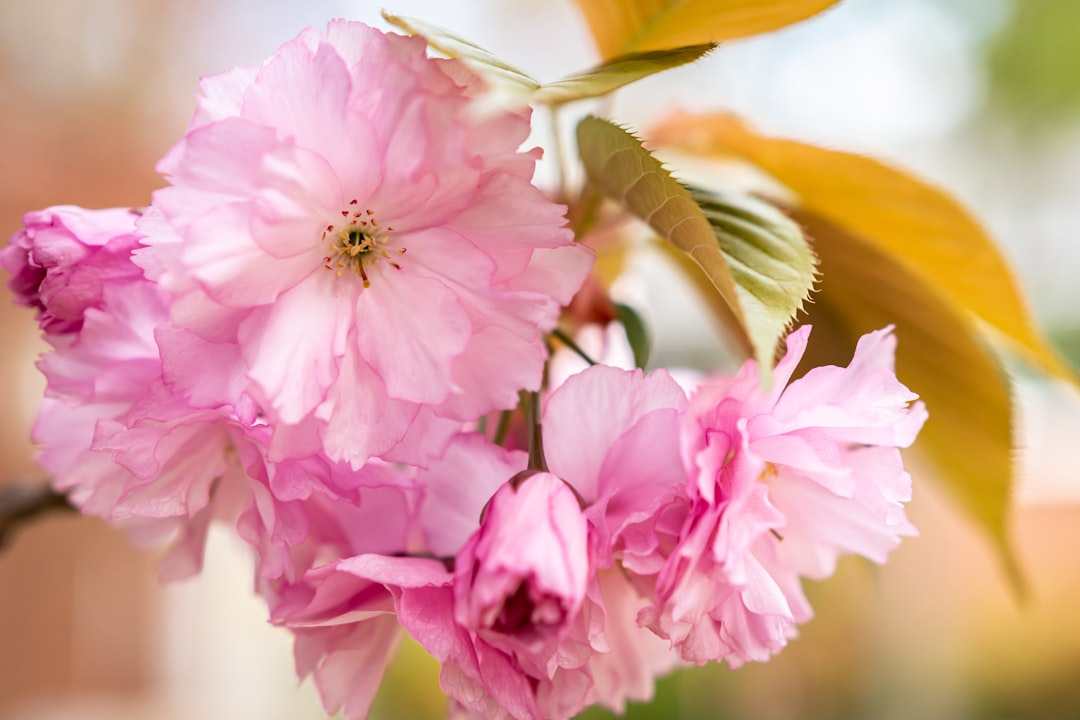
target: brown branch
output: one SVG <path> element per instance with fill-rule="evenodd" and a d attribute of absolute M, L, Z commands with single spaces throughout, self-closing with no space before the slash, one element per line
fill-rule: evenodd
<path fill-rule="evenodd" d="M 0 549 L 7 546 L 19 526 L 44 515 L 59 511 L 67 512 L 75 510 L 65 495 L 56 492 L 46 485 L 34 485 L 18 483 L 0 487 Z"/>

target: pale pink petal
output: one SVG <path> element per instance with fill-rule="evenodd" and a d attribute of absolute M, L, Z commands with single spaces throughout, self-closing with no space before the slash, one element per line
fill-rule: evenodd
<path fill-rule="evenodd" d="M 566 228 L 559 228 L 565 213 L 565 207 L 544 202 L 540 190 L 524 179 L 505 174 L 495 174 L 485 181 L 473 197 L 465 210 L 448 223 L 449 227 L 460 233 L 486 252 L 500 259 L 498 270 L 492 282 L 504 282 L 524 273 L 531 261 L 535 249 L 569 246 L 573 241 L 572 232 Z M 512 234 L 506 233 L 505 220 L 507 214 L 515 218 L 516 226 Z"/>
<path fill-rule="evenodd" d="M 671 650 L 669 643 L 637 624 L 637 615 L 645 602 L 617 569 L 600 573 L 600 585 L 603 590 L 603 605 L 605 616 L 605 637 L 610 647 L 610 652 L 592 655 L 588 667 L 595 689 L 596 701 L 617 713 L 625 712 L 625 701 L 648 702 L 653 698 L 655 679 L 669 672 L 680 664 L 679 656 Z"/>
<path fill-rule="evenodd" d="M 604 366 L 595 366 L 570 378 L 550 396 L 545 409 L 544 438 L 548 464 L 553 472 L 567 481 L 590 503 L 596 500 L 602 490 L 600 483 L 601 470 L 611 445 L 646 413 L 667 409 L 681 410 L 687 404 L 684 393 L 665 371 L 660 370 L 645 376 L 639 371 L 626 371 Z"/>
<path fill-rule="evenodd" d="M 466 541 L 479 527 L 481 511 L 498 489 L 526 465 L 526 453 L 519 451 L 509 451 L 492 444 L 479 434 L 471 433 L 457 436 L 440 460 L 433 463 L 417 478 L 426 490 L 419 517 L 430 551 L 436 555 L 449 557 L 456 555 Z"/>
<path fill-rule="evenodd" d="M 202 94 L 198 99 L 197 109 L 191 124 L 193 128 L 240 114 L 244 92 L 256 77 L 257 67 L 237 67 L 225 72 L 202 77 L 199 83 Z"/>
<path fill-rule="evenodd" d="M 241 325 L 238 339 L 249 367 L 249 375 L 267 397 L 270 405 L 285 423 L 296 423 L 325 400 L 325 390 L 338 376 L 338 360 L 345 352 L 345 335 L 351 322 L 350 304 L 339 299 L 332 277 L 317 275 L 287 291 L 274 305 L 254 311 Z M 319 314 L 313 317 L 312 308 L 319 308 Z"/>
<path fill-rule="evenodd" d="M 250 306 L 268 305 L 304 281 L 322 277 L 324 270 L 313 237 L 312 242 L 313 254 L 281 259 L 268 254 L 250 237 L 250 211 L 241 204 L 234 203 L 217 207 L 192 220 L 181 262 L 191 267 L 191 273 L 211 299 L 222 305 L 240 308 Z"/>
<path fill-rule="evenodd" d="M 446 400 L 450 387 L 451 359 L 463 352 L 471 331 L 471 326 L 454 293 L 438 281 L 402 273 L 400 277 L 381 278 L 362 292 L 356 306 L 356 348 L 383 381 L 389 398 L 419 403 L 440 403 Z"/>
<path fill-rule="evenodd" d="M 382 379 L 353 350 L 349 350 L 341 360 L 337 382 L 329 388 L 326 400 L 316 408 L 316 416 L 322 424 L 319 433 L 327 454 L 331 459 L 350 463 L 354 467 L 359 467 L 372 457 L 388 453 L 402 443 L 421 409 L 418 404 L 389 397 Z"/>
<path fill-rule="evenodd" d="M 473 334 L 465 350 L 453 360 L 452 375 L 461 386 L 469 388 L 470 392 L 455 392 L 439 408 L 439 413 L 454 417 L 477 417 L 493 409 L 512 409 L 519 401 L 519 390 L 537 390 L 542 376 L 546 353 L 542 345 L 534 338 L 524 339 L 500 327 L 488 327 Z M 496 384 L 483 382 L 496 371 L 507 382 Z"/>
<path fill-rule="evenodd" d="M 394 656 L 401 634 L 401 628 L 393 614 L 385 614 L 351 626 L 347 636 L 321 648 L 326 655 L 312 672 L 325 710 L 330 715 L 340 712 L 348 720 L 359 720 L 366 717 L 379 688 L 384 674 Z M 298 647 L 302 641 L 298 638 Z"/>

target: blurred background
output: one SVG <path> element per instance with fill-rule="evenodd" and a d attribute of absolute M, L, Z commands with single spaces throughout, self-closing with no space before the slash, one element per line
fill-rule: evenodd
<path fill-rule="evenodd" d="M 737 110 L 765 131 L 889 159 L 950 190 L 986 222 L 1017 269 L 1038 319 L 1076 366 L 1080 363 L 1080 243 L 1074 238 L 1080 222 L 1080 3 L 1056 0 L 848 0 L 815 19 L 770 35 L 731 43 L 700 63 L 641 83 L 618 97 L 613 112 L 639 129 L 671 108 Z M 717 667 L 684 671 L 660 683 L 656 704 L 629 709 L 632 718 L 1052 720 L 1080 718 L 1080 400 L 1066 387 L 1025 378 L 1020 385 L 1024 445 L 1012 533 L 1032 591 L 1025 604 L 1014 600 L 981 536 L 919 469 L 911 514 L 922 535 L 906 542 L 883 569 L 848 561 L 831 581 L 809 588 L 818 615 L 780 657 L 733 672 Z M 50 517 L 25 530 L 0 555 L 0 720 L 163 718 L 167 720 L 290 720 L 323 718 L 312 688 L 294 679 L 288 635 L 265 624 L 265 609 L 253 595 L 245 550 L 225 534 L 212 536 L 202 577 L 164 589 L 156 582 L 153 551 L 139 550 L 95 519 Z M 58 203 L 98 207 L 143 205 L 162 182 L 153 165 L 182 134 L 193 109 L 197 76 L 260 61 L 302 27 L 343 15 L 381 26 L 378 4 L 316 0 L 0 0 L 0 237 L 16 232 L 24 212 Z M 451 28 L 546 81 L 586 67 L 596 61 L 583 23 L 569 0 L 397 0 L 387 9 Z M 27 436 L 43 384 L 32 364 L 41 347 L 31 311 L 13 306 L 4 287 L 0 306 L 0 482 L 40 478 Z M 408 644 L 387 678 L 372 716 L 380 718 L 439 717 L 444 711 L 433 662 Z M 657 340 L 666 353 L 692 352 L 704 327 L 665 321 L 658 313 Z"/>

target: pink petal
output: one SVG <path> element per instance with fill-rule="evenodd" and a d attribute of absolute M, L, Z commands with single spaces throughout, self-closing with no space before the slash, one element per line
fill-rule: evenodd
<path fill-rule="evenodd" d="M 356 306 L 356 348 L 385 383 L 388 395 L 394 399 L 426 403 L 442 403 L 451 390 L 451 365 L 449 361 L 464 350 L 471 332 L 470 324 L 454 293 L 439 281 L 402 272 L 391 277 L 378 278 L 362 292 Z"/>
<path fill-rule="evenodd" d="M 687 405 L 683 391 L 662 369 L 645 376 L 639 371 L 626 371 L 605 366 L 594 366 L 570 378 L 552 394 L 547 403 L 544 415 L 544 436 L 545 450 L 550 470 L 571 484 L 590 503 L 596 500 L 601 491 L 601 470 L 611 446 L 643 416 L 656 410 L 669 409 L 680 411 Z"/>
<path fill-rule="evenodd" d="M 319 274 L 309 278 L 281 296 L 275 304 L 255 311 L 241 324 L 239 338 L 251 378 L 266 396 L 270 405 L 285 423 L 296 423 L 324 401 L 329 386 L 338 378 L 338 360 L 345 352 L 345 334 L 352 320 L 349 303 L 340 301 L 333 277 Z"/>

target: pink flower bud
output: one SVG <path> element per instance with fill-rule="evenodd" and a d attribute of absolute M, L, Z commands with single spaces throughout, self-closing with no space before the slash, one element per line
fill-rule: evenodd
<path fill-rule="evenodd" d="M 17 303 L 38 309 L 41 327 L 46 333 L 60 334 L 80 331 L 86 308 L 101 306 L 104 286 L 136 281 L 142 278 L 142 270 L 130 262 L 131 251 L 140 244 L 134 228 L 136 213 L 128 209 L 87 210 L 71 206 L 58 206 L 24 215 L 24 228 L 13 235 L 8 246 L 0 250 L 0 265 L 12 274 L 10 285 Z"/>
<path fill-rule="evenodd" d="M 515 490 L 509 483 L 501 487 L 491 500 L 481 526 L 458 554 L 455 581 L 455 614 L 459 623 L 488 637 L 493 634 L 513 637 L 528 646 L 544 644 L 546 640 L 558 639 L 581 607 L 589 574 L 588 525 L 573 490 L 557 477 L 548 473 L 538 473 L 524 480 Z"/>

